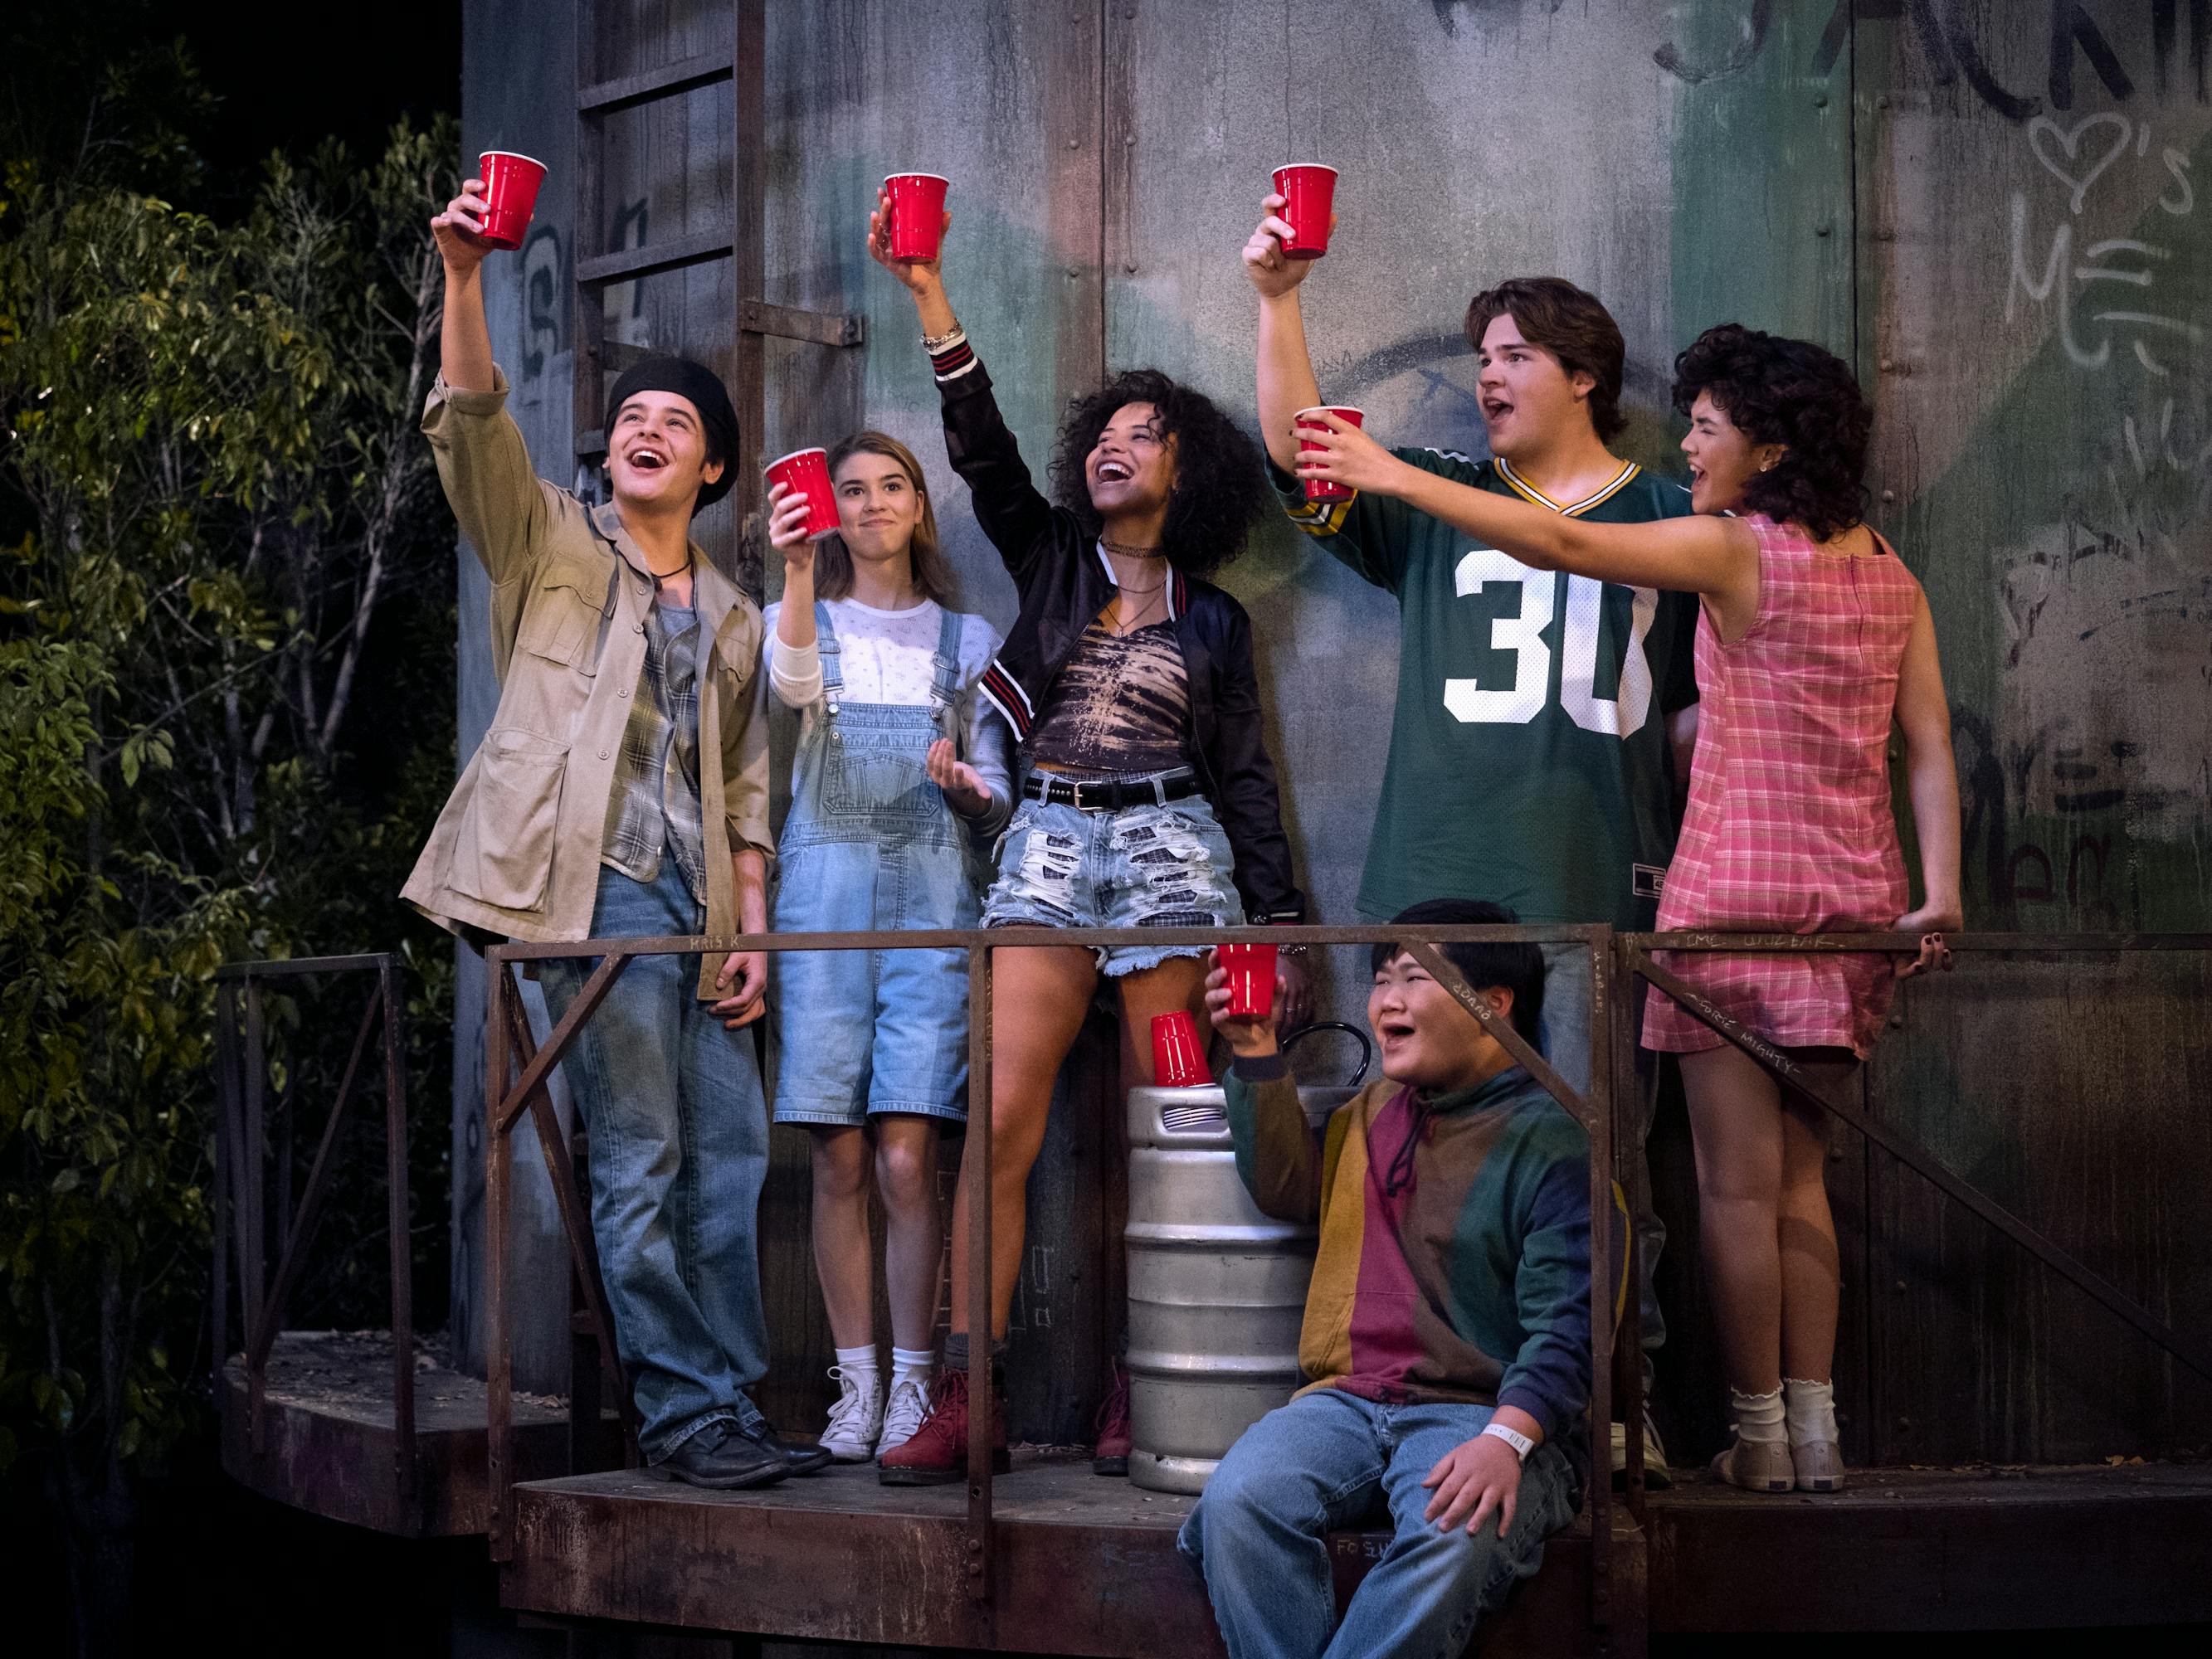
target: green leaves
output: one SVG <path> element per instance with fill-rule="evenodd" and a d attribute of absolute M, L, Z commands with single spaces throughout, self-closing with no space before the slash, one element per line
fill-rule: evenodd
<path fill-rule="evenodd" d="M 450 194 L 458 137 L 450 126 L 399 133 L 368 168 L 328 151 L 305 166 L 275 166 L 252 208 L 222 224 L 118 180 L 8 167 L 0 190 L 0 502 L 10 514 L 0 548 L 0 1468 L 26 1447 L 57 1447 L 88 1468 L 156 1457 L 191 1425 L 205 1367 L 214 973 L 226 959 L 391 947 L 413 923 L 392 896 L 451 776 L 452 532 L 416 424 L 435 343 L 435 264 L 424 227 L 428 204 Z M 327 1033 L 271 1001 L 270 1083 L 325 1085 Z M 432 950 L 410 1036 L 423 1074 L 438 1074 L 452 963 Z M 332 1233 L 347 1239 L 349 1192 L 333 1198 Z M 418 1136 L 434 1178 L 445 1137 Z M 378 1255 L 374 1220 L 353 1230 Z"/>

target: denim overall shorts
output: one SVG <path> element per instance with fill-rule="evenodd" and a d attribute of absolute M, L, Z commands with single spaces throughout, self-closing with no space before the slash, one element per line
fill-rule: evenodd
<path fill-rule="evenodd" d="M 959 649 L 963 615 L 945 609 L 936 649 L 929 708 L 847 702 L 842 694 L 841 653 L 827 605 L 815 605 L 823 685 L 819 702 L 804 712 L 793 770 L 792 805 L 781 836 L 770 927 L 778 933 L 974 927 L 980 908 L 966 827 L 926 773 L 926 752 L 939 737 L 958 741 Z M 964 1120 L 968 1043 L 966 953 L 953 950 L 793 951 L 777 954 L 772 1016 L 779 1056 L 773 1118 L 783 1123 L 860 1126 L 871 1113 L 905 1113 Z"/>

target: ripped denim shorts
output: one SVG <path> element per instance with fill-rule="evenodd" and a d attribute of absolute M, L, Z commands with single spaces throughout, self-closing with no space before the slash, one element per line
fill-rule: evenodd
<path fill-rule="evenodd" d="M 984 903 L 983 926 L 1206 927 L 1241 926 L 1244 912 L 1231 878 L 1234 860 L 1226 837 L 1204 795 L 1194 794 L 1165 805 L 1144 804 L 1109 811 L 1085 811 L 1069 805 L 1024 799 L 1019 803 L 998 846 L 997 875 Z M 1168 957 L 1203 956 L 1201 947 L 1121 947 L 1097 951 L 1099 971 L 1111 978 L 1156 966 Z"/>

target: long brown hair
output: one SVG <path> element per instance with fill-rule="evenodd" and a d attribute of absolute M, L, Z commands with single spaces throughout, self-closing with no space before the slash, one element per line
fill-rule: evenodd
<path fill-rule="evenodd" d="M 931 496 L 918 458 L 901 441 L 880 431 L 867 429 L 848 435 L 830 451 L 826 462 L 833 480 L 844 461 L 859 453 L 874 454 L 894 461 L 905 473 L 922 504 L 908 546 L 914 583 L 924 598 L 951 609 L 957 589 L 952 570 L 941 549 Z M 854 576 L 852 556 L 841 535 L 830 535 L 819 544 L 814 560 L 815 587 L 820 599 L 844 599 L 851 592 Z"/>

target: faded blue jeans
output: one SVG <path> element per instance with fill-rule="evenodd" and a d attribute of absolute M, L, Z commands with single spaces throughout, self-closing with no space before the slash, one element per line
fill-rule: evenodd
<path fill-rule="evenodd" d="M 562 1063 L 590 1138 L 592 1230 L 614 1322 L 617 1346 L 641 1415 L 640 1449 L 649 1462 L 662 1459 L 700 1430 L 716 1421 L 750 1422 L 760 1415 L 744 1393 L 766 1370 L 768 1347 L 758 1270 L 757 1214 L 769 1156 L 768 1119 L 750 1027 L 730 1031 L 696 994 L 700 958 L 693 955 L 632 957 Z M 663 857 L 657 879 L 645 884 L 602 866 L 592 928 L 594 937 L 626 938 L 696 934 L 705 921 L 672 857 Z M 556 1021 L 576 996 L 596 957 L 544 962 L 540 982 Z"/>
<path fill-rule="evenodd" d="M 1231 1659 L 1459 1659 L 1481 1613 L 1498 1609 L 1516 1582 L 1538 1571 L 1547 1536 L 1571 1521 L 1581 1498 L 1576 1468 L 1558 1443 L 1547 1440 L 1530 1455 L 1522 1471 L 1513 1524 L 1501 1540 L 1493 1520 L 1471 1537 L 1462 1523 L 1444 1533 L 1423 1516 L 1433 1492 L 1419 1484 L 1438 1461 L 1487 1425 L 1493 1409 L 1478 1405 L 1384 1406 L 1332 1389 L 1306 1394 L 1267 1414 L 1240 1437 L 1218 1468 L 1179 1535 L 1178 1548 L 1201 1572 Z M 1357 1525 L 1376 1507 L 1386 1507 L 1393 1536 L 1337 1625 L 1328 1532 Z"/>

